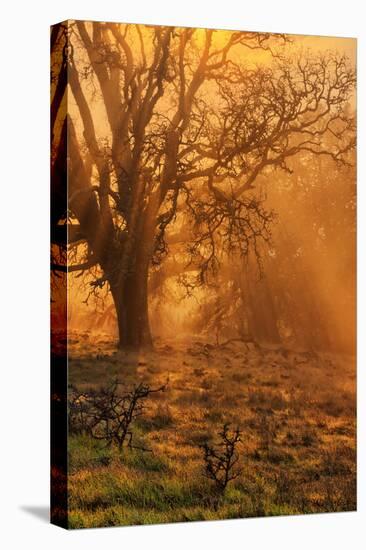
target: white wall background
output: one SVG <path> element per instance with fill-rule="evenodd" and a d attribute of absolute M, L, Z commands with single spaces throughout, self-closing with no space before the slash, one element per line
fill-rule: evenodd
<path fill-rule="evenodd" d="M 1 96 L 0 137 L 1 143 L 0 212 L 0 381 L 0 543 L 3 548 L 71 549 L 122 548 L 132 549 L 149 548 L 169 549 L 278 548 L 282 550 L 363 548 L 365 534 L 366 511 L 365 452 L 365 400 L 366 396 L 364 327 L 365 319 L 365 189 L 365 72 L 365 27 L 362 0 L 258 0 L 250 2 L 243 0 L 132 0 L 128 2 L 104 0 L 65 0 L 44 2 L 9 0 L 2 3 L 0 25 L 0 90 Z M 49 24 L 70 18 L 181 25 L 359 37 L 359 59 L 358 109 L 359 119 L 359 299 L 359 511 L 355 513 L 187 524 L 67 532 L 48 524 L 46 518 L 49 495 L 49 315 L 48 311 L 49 263 L 48 251 L 49 233 L 49 170 L 48 166 L 49 56 Z"/>

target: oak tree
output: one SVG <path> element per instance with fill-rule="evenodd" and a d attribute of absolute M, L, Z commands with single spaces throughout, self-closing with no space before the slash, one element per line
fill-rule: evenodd
<path fill-rule="evenodd" d="M 53 241 L 60 242 L 63 221 L 67 227 L 69 248 L 86 242 L 86 259 L 69 266 L 68 271 L 83 271 L 99 266 L 91 287 L 96 290 L 108 284 L 115 305 L 121 346 L 139 347 L 152 345 L 148 308 L 148 283 L 150 270 L 165 260 L 176 235 L 185 242 L 185 257 L 196 273 L 193 285 L 203 285 L 219 267 L 221 253 L 260 254 L 259 241 L 269 239 L 273 217 L 255 188 L 260 174 L 272 172 L 275 186 L 275 170 L 290 171 L 289 160 L 300 153 L 330 157 L 336 163 L 347 163 L 347 153 L 354 147 L 353 117 L 344 110 L 353 93 L 355 76 L 345 57 L 328 53 L 316 56 L 292 50 L 291 40 L 285 35 L 102 23 L 87 23 L 76 21 L 59 25 L 52 31 L 52 45 L 58 61 L 53 68 L 52 120 L 53 140 L 52 168 L 55 204 L 52 211 Z M 68 202 L 66 211 L 56 205 L 57 199 L 65 191 L 66 179 L 68 186 Z M 55 262 L 54 270 L 64 269 Z"/>

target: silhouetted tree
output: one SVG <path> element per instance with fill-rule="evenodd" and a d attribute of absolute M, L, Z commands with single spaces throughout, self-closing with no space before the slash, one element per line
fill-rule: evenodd
<path fill-rule="evenodd" d="M 92 285 L 93 290 L 109 285 L 116 309 L 121 346 L 139 347 L 152 345 L 148 312 L 148 278 L 150 267 L 158 265 L 169 252 L 168 228 L 172 225 L 187 232 L 186 257 L 197 273 L 192 286 L 203 285 L 219 267 L 221 251 L 247 254 L 250 247 L 258 258 L 260 241 L 269 239 L 272 216 L 254 190 L 258 176 L 272 168 L 289 170 L 287 160 L 301 152 L 328 156 L 338 163 L 345 162 L 345 155 L 354 145 L 352 117 L 344 115 L 344 107 L 353 91 L 355 77 L 345 58 L 329 54 L 317 57 L 295 56 L 285 58 L 280 46 L 289 42 L 286 36 L 241 32 L 227 32 L 218 40 L 215 31 L 102 23 L 68 22 L 54 30 L 55 51 L 62 52 L 56 71 L 52 105 L 53 121 L 57 119 L 58 135 L 54 135 L 53 171 L 56 191 L 66 184 L 65 147 L 68 142 L 68 211 L 53 214 L 54 226 L 62 219 L 69 221 L 68 244 L 87 243 L 86 262 L 70 266 L 69 270 L 86 270 L 97 264 L 99 271 Z M 260 51 L 268 60 L 262 65 L 251 63 L 251 56 Z M 78 107 L 62 110 L 62 94 Z M 324 148 L 324 136 L 335 135 L 333 147 Z M 65 71 L 68 75 L 69 88 L 65 89 Z"/>

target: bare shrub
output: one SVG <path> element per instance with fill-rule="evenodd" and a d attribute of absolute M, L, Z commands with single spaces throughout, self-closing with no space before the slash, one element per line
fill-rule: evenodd
<path fill-rule="evenodd" d="M 241 434 L 238 427 L 230 433 L 229 424 L 225 424 L 219 433 L 220 441 L 217 445 L 211 445 L 206 442 L 200 447 L 204 450 L 205 473 L 206 477 L 214 481 L 217 492 L 222 496 L 229 482 L 237 478 L 241 472 L 236 466 L 239 459 L 239 455 L 236 449 L 239 442 L 241 441 L 240 436 Z"/>
<path fill-rule="evenodd" d="M 144 450 L 149 450 L 142 447 L 138 447 L 132 444 L 133 434 L 131 430 L 133 421 L 144 413 L 146 406 L 145 401 L 151 394 L 164 391 L 167 384 L 161 386 L 155 389 L 151 389 L 148 384 L 140 383 L 131 390 L 126 392 L 121 391 L 122 384 L 117 379 L 100 391 L 80 392 L 74 387 L 69 396 L 69 428 L 71 432 L 85 432 L 90 434 L 93 438 L 106 441 L 107 446 L 115 443 L 121 450 L 126 441 L 129 448 L 138 448 Z"/>

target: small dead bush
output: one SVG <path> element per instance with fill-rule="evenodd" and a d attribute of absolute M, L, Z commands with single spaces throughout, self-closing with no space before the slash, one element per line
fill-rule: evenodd
<path fill-rule="evenodd" d="M 235 479 L 240 475 L 241 471 L 237 466 L 239 459 L 239 455 L 237 451 L 237 446 L 241 440 L 240 438 L 241 434 L 239 428 L 230 431 L 229 424 L 225 424 L 219 434 L 219 443 L 212 445 L 206 442 L 201 447 L 204 453 L 205 472 L 205 476 L 214 482 L 218 494 L 223 495 L 229 482 Z"/>
<path fill-rule="evenodd" d="M 74 387 L 69 393 L 69 429 L 71 433 L 78 433 L 82 432 L 90 434 L 93 438 L 105 441 L 108 446 L 114 443 L 121 449 L 127 441 L 127 447 L 148 450 L 132 444 L 133 434 L 131 428 L 134 421 L 143 414 L 146 407 L 145 401 L 149 396 L 158 392 L 165 391 L 167 384 L 153 389 L 147 384 L 141 383 L 128 391 L 122 391 L 123 385 L 117 380 L 99 391 L 80 392 Z"/>

